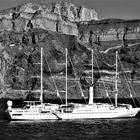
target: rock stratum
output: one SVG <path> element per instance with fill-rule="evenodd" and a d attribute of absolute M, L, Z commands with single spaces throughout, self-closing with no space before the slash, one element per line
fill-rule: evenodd
<path fill-rule="evenodd" d="M 13 8 L 7 9 L 0 12 L 0 91 L 0 98 L 13 99 L 20 99 L 25 100 L 34 99 L 38 100 L 40 93 L 40 78 L 38 77 L 40 74 L 40 65 L 37 64 L 40 62 L 40 48 L 43 47 L 44 51 L 43 63 L 44 91 L 44 99 L 53 99 L 58 98 L 58 91 L 61 98 L 65 98 L 65 48 L 68 48 L 68 99 L 81 99 L 83 95 L 88 98 L 88 90 L 91 83 L 91 50 L 94 49 L 94 93 L 95 97 L 106 97 L 108 94 L 112 99 L 114 96 L 114 89 L 115 55 L 117 49 L 119 53 L 119 65 L 118 69 L 120 77 L 118 81 L 119 92 L 118 96 L 121 98 L 126 98 L 130 97 L 129 91 L 134 97 L 140 97 L 139 91 L 140 63 L 140 20 L 135 20 L 109 19 L 99 20 L 95 10 L 86 8 L 84 6 L 78 7 L 70 3 L 64 3 L 58 4 L 54 3 L 46 5 L 29 3 Z"/>

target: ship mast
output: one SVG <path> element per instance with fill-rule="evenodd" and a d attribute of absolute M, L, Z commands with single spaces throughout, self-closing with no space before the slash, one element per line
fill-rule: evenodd
<path fill-rule="evenodd" d="M 67 83 L 68 85 L 67 80 L 67 47 L 66 49 L 66 71 L 65 69 L 66 77 L 66 90 L 65 88 L 66 92 L 66 98 L 65 96 L 66 100 L 65 98 L 66 102 L 65 104 L 66 104 L 67 107 Z"/>
<path fill-rule="evenodd" d="M 118 89 L 118 59 L 117 61 L 118 57 L 118 51 L 116 51 L 116 70 L 115 83 L 115 107 L 117 107 L 117 103 Z"/>
<path fill-rule="evenodd" d="M 40 99 L 42 105 L 43 102 L 43 48 L 41 48 L 41 90 Z"/>
<path fill-rule="evenodd" d="M 93 79 L 94 81 L 93 76 L 94 76 L 93 73 L 94 75 L 93 70 L 93 48 L 92 51 L 92 86 L 93 84 Z"/>
<path fill-rule="evenodd" d="M 94 84 L 93 86 L 94 80 L 94 76 L 93 69 L 94 71 L 93 66 L 93 48 L 92 51 L 92 91 L 93 89 L 92 93 L 92 99 L 93 97 L 92 101 L 92 105 L 94 101 L 93 102 L 94 96 L 94 88 L 93 88 Z"/>
<path fill-rule="evenodd" d="M 94 78 L 93 67 L 93 48 L 92 51 L 92 85 L 90 86 L 89 93 L 89 103 L 87 104 L 93 105 L 93 97 L 94 93 L 93 86 L 94 81 L 93 76 Z"/>

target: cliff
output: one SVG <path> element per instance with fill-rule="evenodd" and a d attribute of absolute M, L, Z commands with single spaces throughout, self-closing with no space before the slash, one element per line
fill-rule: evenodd
<path fill-rule="evenodd" d="M 139 77 L 140 59 L 139 55 L 140 47 L 139 41 L 140 37 L 140 20 L 129 20 L 129 21 L 118 19 L 110 19 L 98 20 L 97 13 L 93 10 L 88 9 L 82 6 L 78 7 L 70 3 L 54 4 L 56 3 L 45 5 L 28 3 L 14 8 L 8 9 L 0 12 L 0 90 L 1 88 L 0 98 L 21 99 L 38 99 L 40 94 L 40 78 L 36 76 L 40 75 L 40 65 L 36 64 L 40 62 L 40 48 L 44 47 L 44 62 L 43 60 L 44 68 L 43 74 L 44 80 L 44 99 L 52 99 L 57 98 L 57 89 L 62 98 L 65 98 L 65 48 L 68 48 L 68 99 L 80 99 L 83 93 L 88 98 L 88 89 L 91 84 L 91 49 L 94 49 L 94 71 L 95 97 L 106 97 L 107 93 L 104 90 L 111 90 L 110 97 L 114 97 L 113 91 L 114 87 L 115 55 L 115 51 L 118 50 L 121 64 L 118 69 L 120 74 L 119 85 L 119 97 L 129 97 L 128 92 L 131 91 L 131 93 L 134 97 L 139 96 Z M 127 79 L 123 75 L 120 70 L 123 67 L 124 72 L 127 72 Z M 129 80 L 131 87 L 127 88 L 126 80 Z M 120 84 L 121 81 L 124 84 Z"/>
<path fill-rule="evenodd" d="M 129 42 L 130 43 L 134 41 L 135 39 L 135 41 L 140 39 L 140 20 L 129 20 L 129 21 L 118 19 L 103 19 L 105 20 L 95 21 L 90 21 L 87 23 L 83 24 L 79 24 L 79 36 L 80 40 L 84 41 L 84 42 L 89 44 L 92 45 L 93 43 L 102 44 L 103 42 L 107 42 L 111 41 L 123 43 Z M 125 45 L 127 44 L 122 44 Z"/>
<path fill-rule="evenodd" d="M 27 30 L 33 28 L 39 28 L 54 31 L 59 32 L 65 34 L 76 35 L 77 37 L 78 33 L 78 30 L 76 22 L 88 21 L 92 20 L 96 20 L 98 19 L 97 14 L 93 9 L 91 10 L 88 9 L 82 6 L 83 7 L 77 7 L 74 5 L 70 3 L 65 3 L 67 2 L 59 4 L 54 3 L 46 5 L 44 5 L 29 3 L 13 8 L 5 10 L 0 13 L 0 31 L 14 31 L 12 30 L 19 32 Z"/>

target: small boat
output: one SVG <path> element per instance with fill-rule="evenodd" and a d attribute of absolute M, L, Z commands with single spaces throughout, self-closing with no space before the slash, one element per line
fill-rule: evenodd
<path fill-rule="evenodd" d="M 41 84 L 41 101 L 40 103 L 36 102 L 30 102 L 32 101 L 27 102 L 28 104 L 23 108 L 12 108 L 12 102 L 10 101 L 7 102 L 8 106 L 7 113 L 9 114 L 9 118 L 12 120 L 56 120 L 81 119 L 85 119 L 104 118 L 124 118 L 135 117 L 136 115 L 140 110 L 140 108 L 133 108 L 132 105 L 128 104 L 118 104 L 117 100 L 118 92 L 118 85 L 117 87 L 118 81 L 118 74 L 117 69 L 118 65 L 117 60 L 118 54 L 116 51 L 116 69 L 115 88 L 115 104 L 103 103 L 97 103 L 93 102 L 93 95 L 94 97 L 93 88 L 93 50 L 92 53 L 92 86 L 90 86 L 89 91 L 89 100 L 88 104 L 68 103 L 67 98 L 67 85 L 68 87 L 67 80 L 67 48 L 66 51 L 66 95 L 65 104 L 60 105 L 56 104 L 43 103 L 42 101 L 43 91 L 43 87 L 42 89 L 43 84 Z M 41 71 L 41 77 L 43 77 L 43 75 Z M 42 58 L 41 60 L 41 65 L 42 63 Z M 42 67 L 41 70 L 42 71 Z"/>

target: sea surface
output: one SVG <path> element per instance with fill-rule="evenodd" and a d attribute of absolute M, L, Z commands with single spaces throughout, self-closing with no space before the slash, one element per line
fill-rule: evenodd
<path fill-rule="evenodd" d="M 134 118 L 120 119 L 103 119 L 75 120 L 71 120 L 63 121 L 65 120 L 47 121 L 30 121 L 26 122 L 22 121 L 8 121 L 5 119 L 5 115 L 3 111 L 5 110 L 5 103 L 1 102 L 0 105 L 0 140 L 140 140 L 140 114 L 138 114 L 138 116 Z"/>

